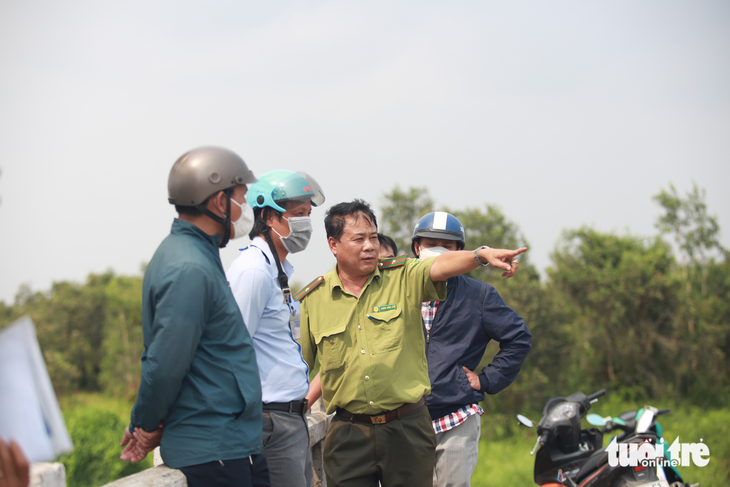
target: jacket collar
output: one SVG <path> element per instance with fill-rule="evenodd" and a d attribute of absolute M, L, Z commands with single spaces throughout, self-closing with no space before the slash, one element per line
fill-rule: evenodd
<path fill-rule="evenodd" d="M 173 222 L 171 230 L 171 233 L 177 235 L 189 235 L 197 238 L 201 240 L 205 243 L 213 246 L 217 250 L 221 238 L 221 234 L 209 235 L 195 225 L 186 221 L 176 218 Z"/>

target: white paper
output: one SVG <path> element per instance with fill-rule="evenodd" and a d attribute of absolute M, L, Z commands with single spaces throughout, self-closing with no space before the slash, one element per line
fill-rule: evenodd
<path fill-rule="evenodd" d="M 39 462 L 48 461 L 72 450 L 73 446 L 64 421 L 40 350 L 32 321 L 28 317 L 24 317 L 8 327 L 0 330 L 0 436 L 7 441 L 13 439 L 18 442 L 30 462 Z"/>

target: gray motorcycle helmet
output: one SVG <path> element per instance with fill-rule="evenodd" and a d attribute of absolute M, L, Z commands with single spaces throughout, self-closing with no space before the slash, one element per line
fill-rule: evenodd
<path fill-rule="evenodd" d="M 240 156 L 228 149 L 210 146 L 193 149 L 182 155 L 174 164 L 170 172 L 168 182 L 168 203 L 178 206 L 198 206 L 214 193 L 242 184 L 251 184 L 258 180 Z"/>

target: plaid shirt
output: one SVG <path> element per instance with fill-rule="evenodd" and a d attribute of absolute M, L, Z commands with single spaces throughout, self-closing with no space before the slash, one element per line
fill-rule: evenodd
<path fill-rule="evenodd" d="M 444 432 L 452 429 L 466 421 L 471 416 L 476 414 L 483 415 L 484 413 L 483 409 L 478 404 L 470 404 L 472 405 L 465 406 L 457 410 L 450 414 L 432 422 L 433 427 L 436 434 Z"/>
<path fill-rule="evenodd" d="M 422 302 L 422 316 L 423 322 L 427 332 L 430 333 L 432 325 L 438 306 L 440 302 L 438 301 L 433 301 L 429 302 Z"/>
<path fill-rule="evenodd" d="M 450 430 L 461 424 L 471 416 L 476 414 L 483 415 L 484 413 L 483 409 L 475 403 L 464 407 L 457 410 L 452 413 L 437 420 L 431 421 L 436 434 Z M 427 333 L 430 333 L 434 318 L 440 301 L 422 302 L 422 317 Z"/>

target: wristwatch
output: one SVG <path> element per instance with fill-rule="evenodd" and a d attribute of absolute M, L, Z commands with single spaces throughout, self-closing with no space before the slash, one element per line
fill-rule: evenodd
<path fill-rule="evenodd" d="M 489 266 L 489 262 L 483 263 L 479 257 L 479 251 L 483 249 L 488 249 L 491 247 L 486 246 L 482 246 L 474 250 L 474 259 L 477 264 L 481 267 L 484 267 Z"/>

